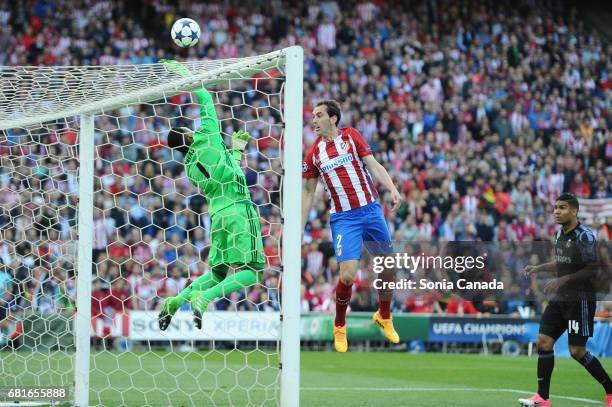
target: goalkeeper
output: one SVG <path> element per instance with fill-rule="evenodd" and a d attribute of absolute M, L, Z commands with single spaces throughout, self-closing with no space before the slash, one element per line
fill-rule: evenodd
<path fill-rule="evenodd" d="M 207 199 L 211 224 L 211 244 L 208 261 L 211 272 L 204 274 L 195 280 L 175 297 L 167 298 L 158 317 L 159 328 L 163 331 L 167 329 L 174 314 L 187 301 L 191 301 L 197 328 L 201 329 L 202 315 L 211 301 L 261 281 L 264 267 L 263 247 L 259 222 L 257 213 L 251 200 L 245 177 L 239 165 L 244 149 L 250 138 L 249 134 L 243 131 L 233 132 L 232 137 L 232 152 L 227 149 L 220 132 L 219 123 L 211 94 L 204 87 L 194 92 L 200 104 L 201 126 L 194 132 L 185 127 L 172 129 L 168 134 L 168 146 L 183 153 L 186 173 L 193 185 L 199 188 Z M 192 75 L 188 68 L 175 60 L 161 60 L 168 70 L 186 77 Z M 227 277 L 230 266 L 242 269 Z"/>

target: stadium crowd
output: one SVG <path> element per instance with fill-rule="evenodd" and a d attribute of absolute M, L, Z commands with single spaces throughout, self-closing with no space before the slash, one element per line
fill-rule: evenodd
<path fill-rule="evenodd" d="M 30 0 L 21 2 L 0 1 L 0 65 L 95 65 L 152 63 L 163 57 L 222 59 L 255 55 L 298 44 L 305 49 L 304 118 L 304 146 L 309 146 L 317 136 L 309 125 L 311 109 L 318 100 L 332 98 L 342 102 L 344 126 L 357 127 L 404 194 L 405 204 L 394 214 L 385 209 L 391 233 L 397 241 L 466 241 L 521 242 L 550 239 L 556 229 L 550 215 L 553 199 L 564 190 L 583 198 L 612 198 L 611 79 L 611 46 L 581 20 L 576 11 L 556 2 L 435 1 L 403 2 L 362 1 L 343 4 L 333 1 L 316 2 L 253 1 L 251 7 L 241 7 L 239 2 L 109 1 Z M 95 198 L 93 315 L 105 317 L 129 309 L 158 309 L 161 298 L 179 292 L 194 277 L 207 271 L 206 261 L 210 223 L 204 199 L 193 189 L 163 142 L 170 123 L 162 117 L 181 117 L 179 106 L 166 104 L 153 116 L 148 105 L 96 118 L 96 193 Z M 53 124 L 25 146 L 26 135 L 15 129 L 0 137 L 0 294 L 14 310 L 30 305 L 42 313 L 73 309 L 77 194 L 76 123 Z M 250 290 L 246 299 L 235 293 L 231 301 L 218 301 L 216 308 L 278 309 L 278 276 L 281 218 L 278 203 L 278 125 L 266 133 L 267 123 L 279 124 L 280 117 L 271 110 L 258 119 L 262 127 L 250 129 L 259 142 L 252 145 L 244 165 L 254 202 L 259 206 L 269 267 L 263 285 Z M 302 249 L 302 311 L 331 311 L 338 267 L 330 240 L 327 198 L 321 197 L 310 214 Z M 511 305 L 484 301 L 476 305 L 427 291 L 396 300 L 394 310 L 411 312 L 510 313 Z M 186 52 L 173 47 L 168 32 L 172 21 L 184 15 L 196 19 L 203 29 L 199 44 Z M 356 287 L 352 310 L 373 310 L 375 294 L 365 277 Z M 601 241 L 612 238 L 612 218 L 592 218 L 592 226 Z M 189 118 L 198 114 L 185 94 L 172 101 L 184 104 Z M 511 279 L 515 288 L 526 286 L 518 271 Z M 245 109 L 233 119 L 247 120 L 253 113 Z M 223 132 L 230 133 L 237 120 L 229 120 Z M 388 204 L 388 198 L 381 189 L 381 200 Z"/>

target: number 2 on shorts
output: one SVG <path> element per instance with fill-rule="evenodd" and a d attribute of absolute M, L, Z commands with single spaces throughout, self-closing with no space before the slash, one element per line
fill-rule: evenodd
<path fill-rule="evenodd" d="M 342 246 L 341 244 L 342 236 L 343 235 L 339 234 L 337 236 L 336 250 L 336 254 L 337 256 L 341 256 L 342 254 Z"/>

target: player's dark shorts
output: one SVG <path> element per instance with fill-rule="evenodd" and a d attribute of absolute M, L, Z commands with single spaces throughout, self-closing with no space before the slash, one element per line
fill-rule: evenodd
<path fill-rule="evenodd" d="M 567 328 L 568 332 L 569 345 L 582 346 L 586 345 L 588 338 L 593 336 L 596 301 L 587 300 L 567 301 L 550 301 L 545 309 L 541 319 L 539 332 L 557 340 Z"/>

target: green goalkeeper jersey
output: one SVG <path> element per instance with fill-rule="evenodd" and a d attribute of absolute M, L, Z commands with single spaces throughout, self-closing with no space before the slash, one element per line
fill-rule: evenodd
<path fill-rule="evenodd" d="M 200 127 L 193 135 L 193 141 L 184 160 L 187 175 L 192 184 L 200 189 L 207 199 L 209 206 L 208 210 L 211 217 L 220 210 L 237 203 L 250 203 L 250 196 L 245 177 L 239 165 L 240 159 L 236 160 L 232 152 L 227 149 L 220 132 L 218 119 L 212 97 L 206 89 L 203 88 L 195 92 L 200 102 L 200 114 L 202 123 Z"/>

